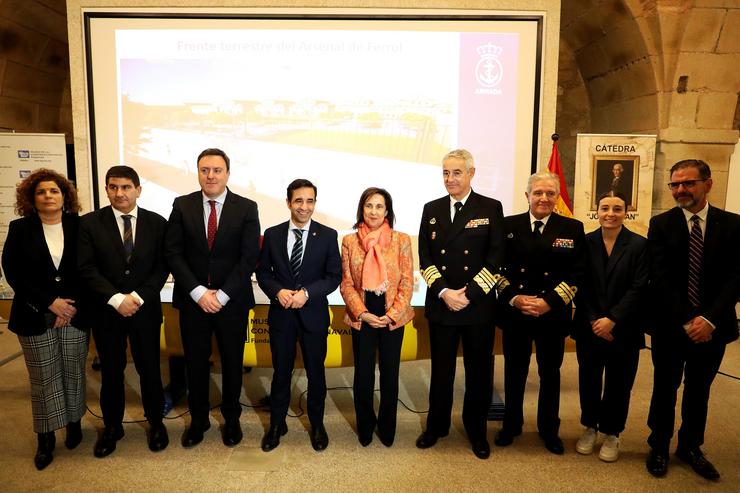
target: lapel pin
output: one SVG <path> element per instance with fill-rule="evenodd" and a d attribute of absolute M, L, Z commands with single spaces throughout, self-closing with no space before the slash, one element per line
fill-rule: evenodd
<path fill-rule="evenodd" d="M 316 232 L 314 232 L 313 231 L 312 236 L 316 236 Z"/>
<path fill-rule="evenodd" d="M 436 218 L 434 217 L 432 217 L 429 222 L 429 224 L 433 224 L 432 225 L 436 224 Z"/>
<path fill-rule="evenodd" d="M 506 237 L 510 239 L 514 237 L 513 233 L 509 233 Z"/>

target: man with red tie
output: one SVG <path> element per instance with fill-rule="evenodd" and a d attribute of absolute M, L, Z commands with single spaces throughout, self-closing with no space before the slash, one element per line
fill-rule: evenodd
<path fill-rule="evenodd" d="M 222 367 L 222 402 L 220 408 L 225 422 L 222 432 L 223 443 L 227 446 L 234 446 L 242 440 L 242 432 L 239 421 L 241 410 L 239 399 L 241 393 L 243 358 L 249 310 L 255 303 L 250 277 L 255 268 L 259 252 L 259 240 L 260 230 L 257 203 L 231 192 L 226 186 L 230 172 L 230 159 L 221 149 L 205 149 L 197 158 L 199 184 L 202 190 L 175 199 L 168 223 L 166 238 L 166 257 L 175 280 L 172 304 L 180 311 L 180 324 L 189 388 L 188 401 L 192 422 L 182 439 L 182 445 L 187 448 L 195 446 L 202 441 L 204 433 L 209 427 L 209 359 L 211 355 L 211 338 L 215 333 Z"/>
<path fill-rule="evenodd" d="M 710 167 L 703 160 L 689 159 L 678 162 L 671 167 L 669 188 L 678 206 L 651 218 L 648 236 L 648 244 L 651 262 L 651 312 L 655 314 L 651 334 L 654 386 L 648 419 L 651 432 L 648 441 L 651 448 L 646 464 L 649 473 L 657 477 L 665 476 L 668 468 L 668 452 L 674 428 L 677 391 L 683 378 L 684 386 L 676 456 L 691 466 L 695 472 L 706 479 L 717 480 L 720 474 L 702 453 L 710 388 L 724 355 L 726 345 L 739 337 L 734 305 L 740 297 L 740 264 L 737 259 L 737 249 L 740 244 L 740 216 L 709 205 L 707 197 L 713 185 Z"/>

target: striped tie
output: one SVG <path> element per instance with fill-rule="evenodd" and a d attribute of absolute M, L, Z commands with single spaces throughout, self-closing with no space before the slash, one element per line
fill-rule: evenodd
<path fill-rule="evenodd" d="M 699 287 L 700 283 L 701 266 L 703 251 L 703 238 L 701 229 L 699 216 L 695 215 L 690 219 L 693 223 L 690 234 L 689 247 L 688 293 L 689 302 L 695 307 L 700 305 Z"/>
<path fill-rule="evenodd" d="M 300 229 L 294 229 L 293 232 L 295 236 L 295 242 L 293 246 L 291 254 L 290 263 L 291 270 L 295 278 L 297 278 L 299 274 L 302 260 L 303 246 L 302 236 L 304 231 Z"/>
<path fill-rule="evenodd" d="M 131 221 L 132 215 L 128 214 L 125 214 L 120 217 L 123 219 L 124 228 L 123 231 L 123 243 L 124 251 L 126 258 L 126 262 L 129 263 L 134 249 L 133 236 L 132 225 Z"/>

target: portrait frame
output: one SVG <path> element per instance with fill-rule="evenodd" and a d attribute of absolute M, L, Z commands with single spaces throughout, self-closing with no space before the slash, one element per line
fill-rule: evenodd
<path fill-rule="evenodd" d="M 597 155 L 592 157 L 592 177 L 591 192 L 592 200 L 590 206 L 590 211 L 597 211 L 597 198 L 605 193 L 613 190 L 623 193 L 627 201 L 627 211 L 638 211 L 639 203 L 638 195 L 640 155 Z"/>

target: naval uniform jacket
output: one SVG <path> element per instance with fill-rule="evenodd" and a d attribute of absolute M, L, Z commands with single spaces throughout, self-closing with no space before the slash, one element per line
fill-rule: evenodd
<path fill-rule="evenodd" d="M 500 300 L 505 310 L 500 324 L 504 330 L 511 328 L 515 330 L 520 326 L 533 326 L 545 327 L 552 324 L 554 329 L 561 330 L 563 336 L 568 335 L 571 326 L 572 304 L 578 290 L 582 286 L 585 274 L 585 237 L 583 224 L 579 221 L 552 213 L 545 226 L 540 238 L 534 238 L 529 212 L 506 217 L 504 222 L 505 226 L 506 260 L 501 271 L 503 277 L 498 286 Z M 537 296 L 544 299 L 550 307 L 550 311 L 537 318 L 525 315 L 509 304 L 512 298 L 520 294 Z"/>
<path fill-rule="evenodd" d="M 427 285 L 425 314 L 430 322 L 446 325 L 476 325 L 493 321 L 495 305 L 493 296 L 499 277 L 498 272 L 504 258 L 503 213 L 501 203 L 497 200 L 471 192 L 465 204 L 452 222 L 450 218 L 450 199 L 449 195 L 425 204 L 420 225 L 419 240 L 420 269 Z M 443 288 L 456 289 L 466 287 L 466 295 L 470 301 L 470 305 L 458 312 L 450 311 L 439 295 Z"/>

